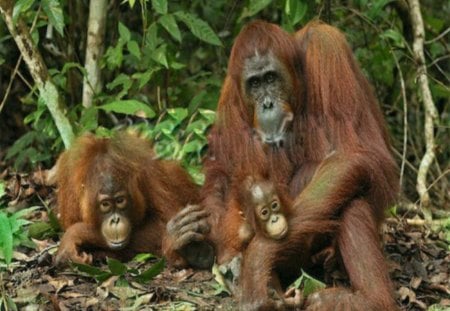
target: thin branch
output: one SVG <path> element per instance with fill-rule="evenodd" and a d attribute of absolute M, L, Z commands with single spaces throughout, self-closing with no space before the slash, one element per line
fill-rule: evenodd
<path fill-rule="evenodd" d="M 450 27 L 446 29 L 446 30 L 436 37 L 430 40 L 426 41 L 425 40 L 425 44 L 430 44 L 441 39 L 442 38 L 448 33 L 450 32 Z"/>
<path fill-rule="evenodd" d="M 413 48 L 414 56 L 417 67 L 417 73 L 419 85 L 422 97 L 422 101 L 424 106 L 425 120 L 425 135 L 426 151 L 420 163 L 419 170 L 417 176 L 417 182 L 416 187 L 420 197 L 421 205 L 427 209 L 430 205 L 430 199 L 426 180 L 428 173 L 430 167 L 435 158 L 435 151 L 434 128 L 435 120 L 439 117 L 431 95 L 428 80 L 424 52 L 424 41 L 425 35 L 424 26 L 421 13 L 419 0 L 409 0 L 409 7 L 411 22 L 413 27 L 414 37 Z"/>
<path fill-rule="evenodd" d="M 83 95 L 82 100 L 83 106 L 87 108 L 92 106 L 93 97 L 96 93 L 100 92 L 102 87 L 101 76 L 101 72 L 99 62 L 104 49 L 104 40 L 107 5 L 108 0 L 91 0 L 90 3 L 88 25 L 88 30 L 86 50 L 85 68 L 87 73 L 83 82 Z"/>
<path fill-rule="evenodd" d="M 19 67 L 23 59 L 22 55 L 20 55 L 15 67 L 10 78 L 5 94 L 5 95 L 0 105 L 0 113 L 1 113 L 3 109 L 10 92 L 12 85 L 13 82 L 18 72 Z M 30 33 L 32 33 L 35 27 L 41 10 L 41 6 L 39 6 L 38 11 L 37 11 L 31 27 L 30 29 Z"/>
<path fill-rule="evenodd" d="M 401 90 L 403 105 L 403 138 L 402 159 L 400 173 L 400 186 L 402 189 L 404 172 L 406 161 L 407 146 L 408 124 L 408 107 L 405 84 L 402 71 L 399 63 L 394 51 L 391 49 L 390 51 L 392 55 L 399 73 L 400 79 Z"/>
<path fill-rule="evenodd" d="M 30 35 L 29 29 L 20 17 L 15 24 L 13 21 L 12 15 L 14 3 L 10 0 L 0 0 L 0 12 L 8 29 L 15 41 L 38 89 L 40 97 L 44 100 L 51 114 L 65 146 L 68 149 L 74 137 L 73 129 L 66 115 L 62 99 L 59 94 L 48 73 L 48 70 L 39 51 L 36 47 Z"/>

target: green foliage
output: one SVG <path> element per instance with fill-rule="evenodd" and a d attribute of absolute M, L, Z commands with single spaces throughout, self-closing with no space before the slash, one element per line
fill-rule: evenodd
<path fill-rule="evenodd" d="M 64 17 L 62 8 L 59 0 L 42 0 L 41 3 L 43 9 L 45 13 L 48 17 L 50 23 L 58 32 L 61 36 L 64 36 L 63 30 L 64 26 Z"/>
<path fill-rule="evenodd" d="M 282 0 L 210 1 L 122 0 L 120 5 L 109 7 L 103 54 L 101 58 L 103 89 L 94 97 L 94 107 L 86 108 L 81 105 L 81 85 L 85 72 L 83 62 L 86 47 L 79 42 L 85 42 L 87 29 L 86 20 L 81 17 L 89 8 L 87 2 L 80 2 L 75 6 L 66 1 L 50 0 L 19 0 L 14 3 L 14 21 L 20 16 L 29 27 L 37 21 L 31 35 L 41 51 L 53 80 L 67 102 L 68 108 L 67 114 L 77 135 L 89 130 L 106 136 L 113 128 L 131 124 L 153 139 L 158 153 L 163 157 L 181 159 L 186 168 L 201 182 L 199 171 L 200 159 L 205 149 L 207 129 L 211 123 L 204 118 L 201 111 L 214 111 L 216 107 L 233 40 L 245 23 L 255 19 L 262 19 L 279 24 L 289 32 L 294 32 L 309 21 L 320 18 L 339 28 L 345 33 L 364 72 L 374 87 L 389 127 L 396 155 L 404 153 L 408 162 L 403 173 L 403 190 L 411 201 L 416 201 L 415 180 L 424 147 L 423 123 L 424 115 L 416 82 L 417 72 L 412 50 L 412 33 L 407 8 L 397 1 L 387 0 L 328 1 Z M 449 42 L 446 35 L 439 37 L 448 27 L 450 4 L 424 0 L 421 5 L 426 34 L 425 53 L 432 96 L 440 115 L 440 123 L 436 128 L 436 156 L 438 165 L 432 165 L 430 182 L 436 180 L 444 172 L 450 157 L 448 142 L 449 112 L 448 61 Z M 9 148 L 5 159 L 15 162 L 16 170 L 29 169 L 39 164 L 49 167 L 64 146 L 43 98 L 38 98 L 32 84 L 27 95 L 23 94 L 25 87 L 15 87 L 20 91 L 9 96 L 6 107 L 23 105 L 24 121 L 29 130 Z M 17 50 L 11 36 L 0 26 L 0 76 L 7 82 L 10 69 L 15 67 Z M 444 205 L 448 199 L 446 178 L 440 178 L 430 190 L 436 206 Z M 41 38 L 49 24 L 56 29 L 53 36 L 44 45 Z M 188 113 L 181 121 L 169 113 L 171 109 L 185 109 Z M 405 124 L 402 84 L 406 94 L 407 112 Z M 47 47 L 49 42 L 61 52 L 55 56 Z M 13 102 L 13 98 L 18 98 L 20 103 Z M 406 133 L 408 142 L 403 145 Z M 4 86 L 0 84 L 2 95 Z"/>
<path fill-rule="evenodd" d="M 34 239 L 41 240 L 54 237 L 57 237 L 59 232 L 62 232 L 57 218 L 53 212 L 53 210 L 47 210 L 49 221 L 40 221 L 31 223 L 28 228 L 28 233 L 29 237 Z"/>
<path fill-rule="evenodd" d="M 89 265 L 74 263 L 74 267 L 76 267 L 78 271 L 86 275 L 94 278 L 101 283 L 113 276 L 117 276 L 120 278 L 115 282 L 125 285 L 127 284 L 127 279 L 131 279 L 141 283 L 145 283 L 151 280 L 156 276 L 161 273 L 165 266 L 165 258 L 161 259 L 154 264 L 149 268 L 143 271 L 136 268 L 128 268 L 126 265 L 115 259 L 109 258 L 107 260 L 107 269 L 103 269 Z M 139 254 L 133 261 L 139 262 L 141 263 L 147 260 L 156 257 L 150 254 Z"/>
<path fill-rule="evenodd" d="M 34 243 L 28 238 L 27 226 L 31 223 L 27 220 L 23 219 L 24 216 L 37 209 L 37 207 L 33 207 L 24 209 L 15 213 L 9 213 L 4 210 L 0 210 L 0 266 L 5 264 L 8 265 L 12 262 L 14 248 L 20 245 L 25 246 L 30 248 L 34 248 Z"/>
<path fill-rule="evenodd" d="M 306 297 L 313 293 L 325 288 L 327 286 L 322 282 L 320 281 L 315 279 L 306 273 L 302 270 L 302 273 L 300 277 L 294 282 L 292 286 L 298 289 L 302 289 L 302 294 L 305 298 Z"/>

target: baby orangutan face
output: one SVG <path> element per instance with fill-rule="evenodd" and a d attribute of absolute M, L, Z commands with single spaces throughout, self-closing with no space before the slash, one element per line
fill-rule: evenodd
<path fill-rule="evenodd" d="M 273 184 L 271 182 L 264 181 L 260 182 L 256 182 L 251 188 L 251 195 L 255 210 L 255 215 L 262 231 L 270 238 L 278 240 L 284 238 L 288 231 L 288 225 L 287 220 L 283 212 L 281 203 L 275 189 Z"/>

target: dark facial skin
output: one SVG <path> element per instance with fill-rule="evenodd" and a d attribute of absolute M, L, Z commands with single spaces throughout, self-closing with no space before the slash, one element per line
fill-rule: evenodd
<path fill-rule="evenodd" d="M 128 244 L 131 233 L 131 223 L 127 214 L 129 209 L 130 202 L 128 194 L 116 181 L 111 175 L 101 176 L 102 186 L 97 196 L 98 208 L 102 216 L 101 232 L 107 243 L 110 248 L 115 250 L 124 248 Z"/>
<path fill-rule="evenodd" d="M 269 53 L 261 56 L 256 50 L 255 55 L 247 59 L 245 63 L 243 75 L 243 90 L 247 100 L 254 108 L 253 125 L 256 132 L 260 137 L 263 143 L 277 146 L 281 146 L 286 137 L 286 132 L 289 124 L 293 119 L 293 115 L 289 103 L 289 99 L 292 87 L 289 74 L 280 62 L 279 62 Z"/>

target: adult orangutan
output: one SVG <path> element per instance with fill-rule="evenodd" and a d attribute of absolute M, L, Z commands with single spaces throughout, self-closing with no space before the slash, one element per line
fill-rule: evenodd
<path fill-rule="evenodd" d="M 305 305 L 308 310 L 393 310 L 397 308 L 391 292 L 391 285 L 380 246 L 378 227 L 383 218 L 384 210 L 395 198 L 397 187 L 396 165 L 392 157 L 383 118 L 371 87 L 359 68 L 344 36 L 335 28 L 315 21 L 307 25 L 293 37 L 274 24 L 257 21 L 246 26 L 237 37 L 233 46 L 226 77 L 219 102 L 217 120 L 209 139 L 209 152 L 205 163 L 206 177 L 202 205 L 211 215 L 207 219 L 212 228 L 208 237 L 217 249 L 228 249 L 227 240 L 220 239 L 220 231 L 233 223 L 222 223 L 230 209 L 231 184 L 236 173 L 246 169 L 250 176 L 263 167 L 268 167 L 276 183 L 287 185 L 293 198 L 292 214 L 288 219 L 289 229 L 286 238 L 276 241 L 256 234 L 244 250 L 240 284 L 240 305 L 243 310 L 264 310 L 283 309 L 286 304 L 280 289 L 288 284 L 301 268 L 307 271 L 316 264 L 317 255 L 333 249 L 350 281 L 351 288 L 339 287 L 320 291 L 308 297 Z M 206 219 L 185 214 L 172 220 L 194 228 L 194 224 Z M 180 239 L 177 233 L 172 231 L 173 238 L 181 244 L 189 241 Z M 205 235 L 198 232 L 196 239 L 202 240 Z"/>
<path fill-rule="evenodd" d="M 202 248 L 201 243 L 192 243 L 181 248 L 174 245 L 172 240 L 165 235 L 165 227 L 167 222 L 187 205 L 199 202 L 198 189 L 184 170 L 176 162 L 170 161 L 156 160 L 150 144 L 134 135 L 119 133 L 111 138 L 98 138 L 90 134 L 82 136 L 76 140 L 71 148 L 59 157 L 56 167 L 57 199 L 59 220 L 65 232 L 62 238 L 56 258 L 56 263 L 71 261 L 91 264 L 93 256 L 110 256 L 125 260 L 140 252 L 151 252 L 158 255 L 165 255 L 171 264 L 179 266 L 190 264 L 201 267 L 205 263 L 197 255 L 197 250 Z M 195 210 L 196 206 L 189 206 L 188 209 Z"/>

